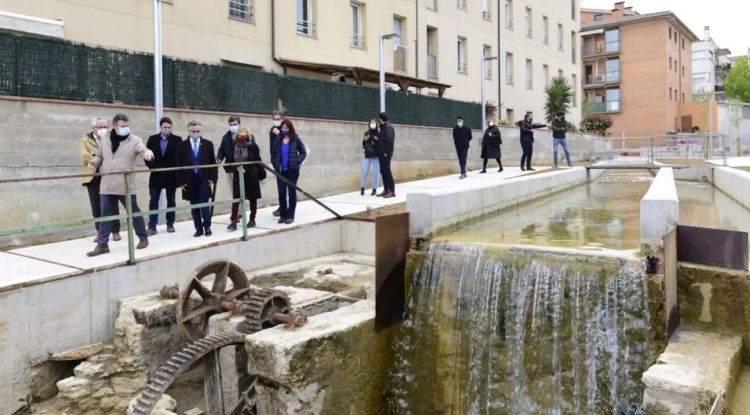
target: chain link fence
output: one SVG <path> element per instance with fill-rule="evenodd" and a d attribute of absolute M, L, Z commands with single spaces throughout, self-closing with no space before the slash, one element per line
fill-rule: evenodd
<path fill-rule="evenodd" d="M 153 55 L 97 47 L 56 39 L 0 32 L 0 95 L 142 105 L 153 105 Z M 254 70 L 164 58 L 163 65 L 164 104 L 168 107 L 231 112 L 269 113 L 278 108 L 281 100 L 290 116 L 357 121 L 365 121 L 377 115 L 379 104 L 378 90 L 374 88 L 298 77 L 282 76 Z M 479 128 L 481 121 L 480 104 L 389 90 L 385 99 L 392 122 L 403 124 L 448 127 L 452 125 L 457 115 L 463 115 L 471 127 Z"/>

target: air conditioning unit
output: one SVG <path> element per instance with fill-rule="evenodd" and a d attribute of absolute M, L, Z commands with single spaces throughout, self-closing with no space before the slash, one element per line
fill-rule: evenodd
<path fill-rule="evenodd" d="M 595 80 L 596 83 L 604 83 L 605 79 L 605 76 L 603 75 L 596 75 Z"/>
<path fill-rule="evenodd" d="M 334 82 L 345 83 L 346 83 L 346 77 L 341 73 L 335 73 L 331 75 L 330 80 Z"/>

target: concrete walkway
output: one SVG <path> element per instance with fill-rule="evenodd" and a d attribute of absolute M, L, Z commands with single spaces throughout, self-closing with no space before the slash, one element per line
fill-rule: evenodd
<path fill-rule="evenodd" d="M 744 156 L 737 157 L 727 157 L 727 167 L 750 167 L 750 157 Z M 707 160 L 709 163 L 720 166 L 723 166 L 723 160 L 719 159 L 713 159 L 711 160 Z"/>
<path fill-rule="evenodd" d="M 92 258 L 86 257 L 86 252 L 94 248 L 93 233 L 90 237 L 27 247 L 0 253 L 0 293 L 27 286 L 38 284 L 82 272 L 125 265 L 128 257 L 126 238 L 118 242 L 109 242 L 111 253 Z M 343 216 L 365 212 L 369 206 L 374 209 L 404 203 L 408 193 L 439 193 L 457 189 L 481 188 L 493 185 L 499 180 L 530 174 L 511 167 L 499 174 L 495 168 L 484 174 L 470 172 L 466 180 L 458 180 L 458 174 L 410 182 L 396 184 L 397 197 L 386 199 L 369 196 L 369 189 L 364 197 L 357 192 L 341 194 L 323 198 L 321 201 Z M 214 218 L 211 237 L 192 237 L 194 231 L 192 220 L 175 223 L 176 233 L 166 233 L 164 226 L 158 226 L 159 234 L 149 238 L 150 244 L 148 248 L 136 252 L 136 259 L 140 261 L 179 252 L 203 248 L 241 239 L 241 231 L 229 232 L 225 228 L 229 221 L 229 215 L 222 215 Z M 248 230 L 248 236 L 254 237 L 325 221 L 332 219 L 333 215 L 312 201 L 298 202 L 294 225 L 280 225 L 272 214 L 275 207 L 259 209 L 256 221 L 257 227 Z M 540 167 L 538 171 L 549 170 Z"/>

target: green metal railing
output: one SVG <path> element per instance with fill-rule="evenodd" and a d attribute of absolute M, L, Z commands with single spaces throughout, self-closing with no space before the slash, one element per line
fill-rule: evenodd
<path fill-rule="evenodd" d="M 6 229 L 0 229 L 0 237 L 13 236 L 62 229 L 103 222 L 126 220 L 128 227 L 128 264 L 135 264 L 135 236 L 133 222 L 134 217 L 144 217 L 155 214 L 184 211 L 200 208 L 230 205 L 236 203 L 240 203 L 242 237 L 243 241 L 247 240 L 248 233 L 244 174 L 246 166 L 253 165 L 259 165 L 278 179 L 302 194 L 329 212 L 337 219 L 344 219 L 341 215 L 301 188 L 281 175 L 272 168 L 260 161 L 253 161 L 249 162 L 242 162 L 166 168 L 148 169 L 136 169 L 128 171 L 105 173 L 58 175 L 42 177 L 10 179 L 0 179 L 0 186 L 15 183 L 23 183 L 106 176 L 122 175 L 125 186 L 125 200 L 126 214 L 106 216 L 97 218 L 66 221 L 43 225 Z M 213 200 L 209 202 L 134 212 L 132 205 L 132 178 L 134 174 L 162 172 L 173 172 L 184 170 L 204 169 L 236 166 L 239 176 L 239 189 L 240 197 L 219 201 Z"/>

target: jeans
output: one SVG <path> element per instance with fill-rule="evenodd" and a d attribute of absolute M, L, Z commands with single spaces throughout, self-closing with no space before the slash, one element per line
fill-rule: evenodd
<path fill-rule="evenodd" d="M 384 192 L 395 192 L 395 184 L 391 170 L 391 156 L 387 157 L 383 155 L 379 155 L 380 170 L 383 180 L 384 188 Z"/>
<path fill-rule="evenodd" d="M 88 193 L 93 218 L 98 218 L 102 217 L 102 213 L 99 190 L 100 190 L 100 177 L 94 177 L 92 181 L 85 185 Z M 114 220 L 111 225 L 111 232 L 119 233 L 120 229 L 120 220 Z M 94 225 L 98 234 L 101 222 L 95 222 Z M 119 208 L 116 204 L 114 215 L 119 215 Z"/>
<path fill-rule="evenodd" d="M 466 170 L 468 154 L 468 147 L 466 148 L 456 147 L 456 150 L 458 158 L 461 174 L 466 174 Z"/>
<path fill-rule="evenodd" d="M 161 194 L 162 188 L 149 188 L 150 197 L 149 204 L 149 210 L 157 210 L 159 207 L 159 201 Z M 164 188 L 166 196 L 168 209 L 176 206 L 175 196 L 176 194 L 176 188 Z M 150 214 L 149 219 L 148 228 L 154 228 L 157 226 L 158 218 L 158 214 Z M 166 213 L 167 226 L 172 226 L 175 221 L 175 211 Z"/>
<path fill-rule="evenodd" d="M 190 203 L 193 204 L 206 203 L 209 199 L 210 194 L 204 194 L 202 175 L 201 173 L 192 173 L 192 185 L 190 189 Z M 203 207 L 201 208 L 196 208 L 190 209 L 194 223 L 195 230 L 209 229 L 211 225 L 211 207 Z"/>
<path fill-rule="evenodd" d="M 277 180 L 278 188 L 278 193 L 280 209 L 280 218 L 287 219 L 294 219 L 297 201 L 296 198 L 296 188 L 293 187 L 280 180 Z M 285 178 L 292 183 L 296 185 L 299 177 L 299 170 L 291 171 L 281 172 L 281 176 Z"/>
<path fill-rule="evenodd" d="M 527 169 L 531 167 L 531 163 L 533 151 L 533 142 L 526 140 L 521 140 L 522 152 L 523 152 L 520 165 L 523 169 L 524 165 Z"/>
<path fill-rule="evenodd" d="M 103 216 L 109 216 L 116 215 L 118 210 L 118 202 L 126 207 L 126 200 L 124 195 L 100 195 L 100 202 Z M 108 243 L 109 235 L 113 230 L 113 221 L 101 222 L 99 228 L 99 239 L 98 246 L 106 246 Z M 136 235 L 142 240 L 147 240 L 147 235 L 145 226 L 145 222 L 142 216 L 137 216 L 133 218 L 133 225 Z M 140 212 L 135 195 L 131 195 L 132 212 L 136 213 Z"/>
<path fill-rule="evenodd" d="M 376 189 L 379 187 L 380 165 L 378 157 L 364 157 L 362 166 L 361 175 L 361 184 L 360 188 L 364 189 L 367 184 L 368 175 L 372 166 L 372 189 Z"/>
<path fill-rule="evenodd" d="M 569 151 L 565 137 L 561 139 L 557 138 L 554 138 L 553 143 L 553 148 L 554 166 L 557 167 L 558 165 L 558 145 L 562 145 L 564 153 L 568 166 L 572 165 Z"/>

